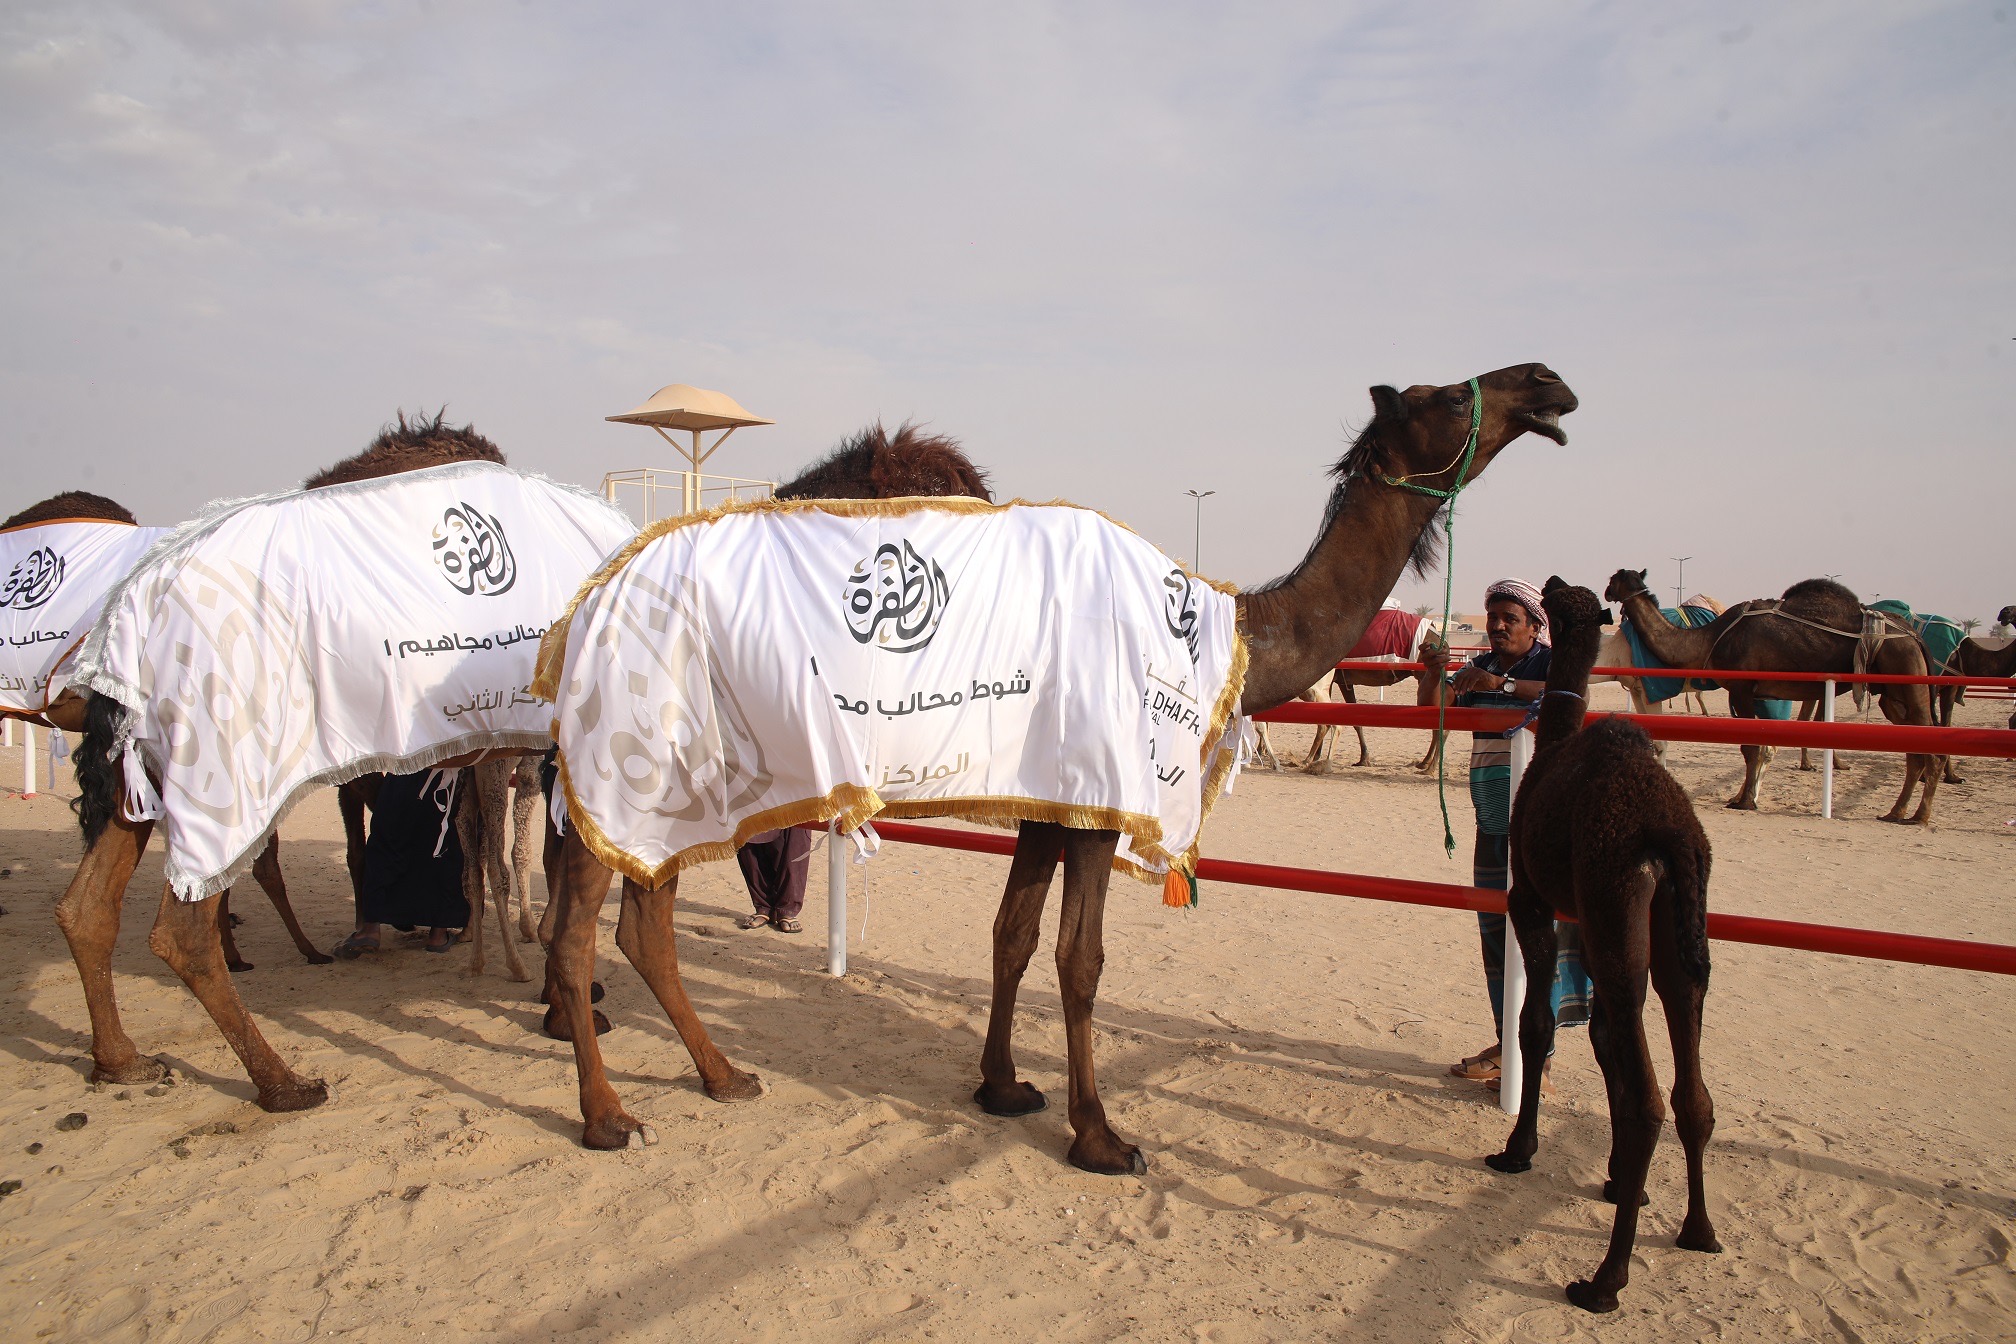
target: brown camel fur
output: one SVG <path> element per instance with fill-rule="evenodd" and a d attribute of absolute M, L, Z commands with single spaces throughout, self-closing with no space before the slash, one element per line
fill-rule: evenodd
<path fill-rule="evenodd" d="M 1944 672 L 1948 675 L 1975 677 L 2016 677 L 2016 638 L 2002 643 L 1999 647 L 1992 646 L 1976 636 L 1961 640 Z M 1940 686 L 1939 691 L 1938 720 L 1941 726 L 1950 726 L 1955 705 L 1965 700 L 1967 688 L 1958 686 Z M 1997 620 L 2004 623 L 2016 615 L 2016 607 L 2005 607 Z"/>
<path fill-rule="evenodd" d="M 1664 1006 L 1675 1065 L 1673 1108 L 1686 1159 L 1689 1202 L 1677 1243 L 1683 1249 L 1720 1252 L 1704 1198 L 1703 1153 L 1714 1126 L 1713 1106 L 1700 1070 L 1700 1030 L 1710 966 L 1705 917 L 1712 850 L 1689 797 L 1654 755 L 1649 737 L 1638 726 L 1610 716 L 1583 728 L 1588 676 L 1607 614 L 1590 589 L 1568 586 L 1550 578 L 1542 596 L 1555 644 L 1533 755 L 1512 808 L 1508 905 L 1531 985 L 1519 1019 L 1520 1050 L 1526 1061 L 1518 1119 L 1503 1151 L 1485 1160 L 1498 1172 L 1525 1172 L 1536 1151 L 1544 1061 L 1553 1045 L 1555 1022 L 1546 986 L 1554 975 L 1557 919 L 1577 920 L 1594 992 L 1591 1043 L 1603 1072 L 1611 1112 L 1612 1146 L 1603 1196 L 1617 1205 L 1608 1252 L 1592 1278 L 1567 1285 L 1569 1301 L 1591 1312 L 1612 1312 L 1627 1280 L 1649 1165 L 1665 1117 L 1644 1030 L 1643 1007 L 1648 975 Z"/>
<path fill-rule="evenodd" d="M 1792 585 L 1781 599 L 1739 602 L 1708 626 L 1683 630 L 1666 621 L 1645 585 L 1645 571 L 1618 570 L 1605 591 L 1606 600 L 1619 603 L 1654 656 L 1667 666 L 1749 671 L 1853 672 L 1857 636 L 1833 632 L 1863 630 L 1865 608 L 1851 591 L 1831 580 L 1811 579 Z M 1944 761 L 1929 755 L 1907 754 L 1904 785 L 1896 802 L 1883 820 L 1928 826 Z M 1868 658 L 1868 672 L 1925 676 L 1927 660 L 1923 644 L 1908 627 L 1878 611 L 1886 635 Z M 1727 684 L 1732 715 L 1754 719 L 1758 698 L 1812 701 L 1823 695 L 1821 683 L 1733 680 Z M 1885 716 L 1893 723 L 1931 726 L 1932 698 L 1926 685 L 1874 686 Z M 1744 746 L 1745 780 L 1730 809 L 1756 810 L 1757 786 L 1767 757 L 1758 746 Z M 1906 807 L 1920 784 L 1923 790 L 1917 811 L 1907 818 Z"/>
<path fill-rule="evenodd" d="M 167 1066 L 141 1056 L 120 1022 L 110 971 L 111 952 L 118 936 L 123 893 L 151 833 L 153 823 L 127 821 L 119 807 L 120 767 L 112 752 L 123 711 L 105 697 L 91 697 L 84 740 L 76 754 L 80 798 L 77 805 L 87 851 L 55 909 L 84 986 L 92 1028 L 93 1080 L 132 1084 L 159 1080 Z M 149 942 L 209 1011 L 258 1088 L 258 1103 L 270 1112 L 306 1109 L 327 1099 L 325 1083 L 296 1076 L 259 1033 L 229 979 L 224 893 L 196 902 L 180 902 L 166 889 Z M 440 415 L 409 420 L 401 413 L 396 428 L 388 425 L 366 451 L 313 477 L 308 488 L 389 475 L 457 460 L 503 461 L 496 446 L 467 428 L 446 427 Z M 353 885 L 361 875 L 364 808 L 372 791 L 368 775 L 340 789 Z M 271 841 L 253 868 L 278 879 L 277 853 Z M 309 947 L 290 919 L 297 943 L 312 960 L 329 960 Z M 442 762 L 442 769 L 475 762 L 473 757 Z M 275 904 L 291 914 L 276 891 Z M 501 821 L 489 833 L 502 837 Z"/>
<path fill-rule="evenodd" d="M 1546 366 L 1528 363 L 1481 376 L 1481 422 L 1468 474 L 1455 480 L 1472 424 L 1471 385 L 1372 388 L 1375 416 L 1340 462 L 1320 533 L 1294 572 L 1238 600 L 1251 658 L 1240 709 L 1249 714 L 1286 702 L 1314 682 L 1354 646 L 1406 567 L 1432 564 L 1437 545 L 1430 527 L 1444 502 L 1401 486 L 1398 479 L 1445 491 L 1475 478 L 1507 444 L 1528 431 L 1565 443 L 1558 417 L 1576 408 L 1573 392 Z M 994 928 L 992 1007 L 975 1100 L 988 1113 L 1015 1117 L 1045 1108 L 1043 1093 L 1018 1077 L 1012 1050 L 1014 1011 L 1020 983 L 1037 943 L 1044 905 L 1061 859 L 1063 870 L 1062 910 L 1056 951 L 1068 1046 L 1068 1116 L 1075 1136 L 1067 1158 L 1080 1169 L 1103 1174 L 1143 1173 L 1147 1159 L 1111 1129 L 1097 1090 L 1092 1047 L 1092 1010 L 1103 962 L 1103 910 L 1118 834 L 1023 822 Z M 559 912 L 548 960 L 555 1028 L 575 1043 L 586 1147 L 615 1148 L 655 1141 L 655 1135 L 623 1109 L 606 1075 L 589 1015 L 596 923 L 612 874 L 592 857 L 570 825 L 557 858 Z M 664 1006 L 689 1049 L 708 1095 L 720 1101 L 759 1096 L 758 1080 L 728 1064 L 695 1014 L 680 982 L 672 923 L 675 883 L 650 891 L 625 881 L 617 942 Z"/>

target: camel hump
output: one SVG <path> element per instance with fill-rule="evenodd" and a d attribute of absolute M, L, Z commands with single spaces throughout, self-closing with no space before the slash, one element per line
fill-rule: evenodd
<path fill-rule="evenodd" d="M 1837 581 L 1825 578 L 1813 578 L 1800 581 L 1788 587 L 1782 595 L 1782 600 L 1789 605 L 1825 604 L 1831 607 L 1844 606 L 1858 611 L 1862 605 L 1858 596 L 1851 590 Z"/>
<path fill-rule="evenodd" d="M 85 491 L 64 491 L 33 504 L 0 522 L 0 531 L 49 521 L 75 519 L 100 519 L 137 526 L 137 520 L 133 514 L 115 501 L 101 495 Z"/>

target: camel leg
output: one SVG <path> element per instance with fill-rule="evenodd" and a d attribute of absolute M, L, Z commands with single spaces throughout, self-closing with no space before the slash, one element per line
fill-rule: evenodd
<path fill-rule="evenodd" d="M 116 814 L 84 856 L 55 908 L 55 917 L 67 941 L 82 982 L 91 1027 L 93 1067 L 89 1081 L 132 1085 L 156 1082 L 168 1071 L 161 1061 L 142 1057 L 125 1031 L 118 1012 L 111 968 L 112 953 L 119 934 L 123 893 L 151 835 L 152 821 L 130 822 Z"/>
<path fill-rule="evenodd" d="M 1361 767 L 1371 763 L 1367 741 L 1362 726 L 1353 725 L 1353 731 L 1356 737 L 1359 749 L 1359 758 L 1354 764 Z M 1339 686 L 1344 703 L 1356 705 L 1355 688 L 1350 684 L 1340 682 Z"/>
<path fill-rule="evenodd" d="M 512 919 L 513 878 L 506 868 L 506 851 L 516 827 L 507 828 L 509 782 L 515 762 L 507 758 L 482 762 L 474 767 L 474 785 L 481 817 L 481 847 L 473 856 L 481 864 L 495 906 L 495 912 L 509 980 L 522 983 L 531 979 L 519 952 Z M 464 850 L 465 871 L 472 860 L 472 850 Z M 472 975 L 481 965 L 472 959 Z"/>
<path fill-rule="evenodd" d="M 674 919 L 678 880 L 675 875 L 659 892 L 648 892 L 632 880 L 625 878 L 616 944 L 649 985 L 687 1046 L 708 1097 L 721 1102 L 752 1100 L 763 1093 L 757 1076 L 734 1068 L 717 1048 L 686 994 L 678 965 Z"/>
<path fill-rule="evenodd" d="M 457 788 L 453 820 L 462 856 L 462 892 L 469 911 L 469 922 L 455 941 L 471 945 L 471 959 L 466 972 L 472 977 L 482 974 L 487 965 L 482 937 L 485 892 L 482 846 L 485 833 L 476 767 L 464 767 Z"/>
<path fill-rule="evenodd" d="M 220 947 L 228 970 L 234 974 L 248 972 L 255 969 L 254 965 L 244 960 L 237 948 L 233 931 L 234 920 L 229 910 L 230 888 L 220 893 L 217 912 Z"/>
<path fill-rule="evenodd" d="M 1306 773 L 1321 775 L 1328 773 L 1330 756 L 1337 727 L 1325 724 L 1316 726 L 1310 751 L 1301 768 Z"/>
<path fill-rule="evenodd" d="M 1763 748 L 1753 745 L 1745 745 L 1740 748 L 1745 762 L 1745 778 L 1738 795 L 1726 804 L 1727 808 L 1738 810 L 1756 810 L 1758 786 L 1768 758 Z M 1752 719 L 1757 717 L 1754 698 L 1745 692 L 1733 689 L 1730 693 L 1730 706 L 1733 717 Z"/>
<path fill-rule="evenodd" d="M 1281 768 L 1281 763 L 1272 745 L 1268 729 L 1269 725 L 1265 723 L 1255 724 L 1256 734 L 1254 761 L 1266 763 L 1268 769 L 1278 772 Z"/>
<path fill-rule="evenodd" d="M 1529 1170 L 1538 1147 L 1537 1126 L 1545 1064 L 1553 1047 L 1556 1025 L 1549 991 L 1554 981 L 1558 939 L 1551 910 L 1543 905 L 1528 883 L 1518 881 L 1508 895 L 1508 913 L 1515 929 L 1527 975 L 1528 989 L 1519 1019 L 1519 1041 L 1523 1063 L 1519 1116 L 1502 1152 L 1485 1158 L 1487 1165 L 1503 1174 L 1518 1174 Z"/>
<path fill-rule="evenodd" d="M 1566 1297 L 1583 1310 L 1600 1313 L 1616 1310 L 1618 1292 L 1626 1285 L 1647 1172 L 1664 1120 L 1664 1108 L 1643 1030 L 1643 1008 L 1649 965 L 1650 873 L 1641 867 L 1628 892 L 1627 907 L 1608 918 L 1588 918 L 1598 912 L 1585 908 L 1583 940 L 1594 989 L 1591 1041 L 1603 1073 L 1611 1112 L 1612 1146 L 1604 1195 L 1615 1203 L 1616 1211 L 1607 1255 L 1591 1279 L 1569 1284 Z"/>
<path fill-rule="evenodd" d="M 1952 726 L 1952 719 L 1956 703 L 1963 698 L 1964 687 L 1942 686 L 1934 688 L 1938 695 L 1933 706 L 1935 725 L 1943 727 Z M 1948 755 L 1945 759 L 1941 782 L 1948 784 L 1959 784 L 1967 782 L 1957 772 L 1955 762 L 1957 758 Z"/>
<path fill-rule="evenodd" d="M 1048 1103 L 1038 1088 L 1018 1078 L 1012 1054 L 1012 1030 L 1019 985 L 1038 942 L 1044 904 L 1061 854 L 1064 829 L 1052 823 L 1024 822 L 1020 827 L 1009 876 L 993 930 L 993 990 L 988 1030 L 981 1060 L 982 1081 L 973 1098 L 987 1113 L 999 1116 L 1020 1116 L 1043 1110 Z"/>
<path fill-rule="evenodd" d="M 252 871 L 254 878 L 265 892 L 299 952 L 309 964 L 331 964 L 334 958 L 319 951 L 308 939 L 297 918 L 287 894 L 278 857 L 277 835 L 271 836 L 255 861 Z M 224 939 L 227 961 L 236 961 L 236 951 L 228 930 L 228 918 L 225 925 Z M 232 971 L 252 969 L 249 965 L 232 964 Z"/>
<path fill-rule="evenodd" d="M 1818 701 L 1806 701 L 1801 706 L 1797 720 L 1802 723 L 1812 722 L 1816 718 L 1820 706 Z M 1809 749 L 1802 746 L 1798 765 L 1794 768 L 1801 772 L 1811 772 L 1818 768 L 1811 764 Z"/>
<path fill-rule="evenodd" d="M 352 780 L 338 787 L 338 803 L 345 833 L 345 861 L 350 879 L 355 907 L 354 924 L 362 926 L 362 901 L 367 835 L 365 824 L 366 799 L 361 780 Z"/>
<path fill-rule="evenodd" d="M 1700 1034 L 1707 982 L 1705 974 L 1697 980 L 1685 971 L 1672 936 L 1655 938 L 1651 966 L 1652 983 L 1664 1006 L 1675 1069 L 1675 1081 L 1671 1096 L 1677 1131 L 1685 1153 L 1688 1187 L 1687 1211 L 1676 1244 L 1683 1248 L 1712 1254 L 1722 1250 L 1705 1205 L 1704 1152 L 1715 1126 L 1714 1106 L 1702 1075 L 1700 1059 Z M 1661 884 L 1651 916 L 1657 927 L 1672 928 L 1674 920 L 1668 904 L 1677 898 L 1665 882 Z"/>
<path fill-rule="evenodd" d="M 318 1106 L 328 1099 L 328 1088 L 321 1079 L 304 1079 L 295 1074 L 267 1042 L 245 1008 L 228 976 L 218 933 L 219 896 L 195 902 L 177 901 L 171 888 L 164 884 L 162 903 L 148 945 L 180 977 L 208 1011 L 258 1089 L 258 1105 L 269 1112 L 298 1111 Z"/>
<path fill-rule="evenodd" d="M 546 878 L 547 902 L 539 922 L 537 936 L 542 948 L 551 946 L 557 912 L 557 886 L 563 843 L 562 834 L 551 818 L 550 810 L 542 809 L 547 812 L 543 835 L 542 864 Z"/>
<path fill-rule="evenodd" d="M 1069 1118 L 1076 1136 L 1067 1156 L 1072 1165 L 1095 1174 L 1146 1174 L 1148 1161 L 1136 1146 L 1123 1141 L 1111 1128 L 1098 1095 L 1093 1058 L 1092 1011 L 1103 966 L 1103 908 L 1119 834 L 1114 831 L 1066 829 L 1064 843 L 1064 882 L 1056 958 L 1065 1017 L 1069 1070 Z"/>
<path fill-rule="evenodd" d="M 536 810 L 541 799 L 533 766 L 527 763 L 530 758 L 521 758 L 512 797 L 510 833 L 512 837 L 511 871 L 514 903 L 517 909 L 518 934 L 521 942 L 532 943 L 539 939 L 532 913 L 531 880 L 531 857 Z"/>
<path fill-rule="evenodd" d="M 590 990 L 595 962 L 598 918 L 610 884 L 611 872 L 591 855 L 576 833 L 566 835 L 558 864 L 549 871 L 557 917 L 548 959 L 552 1004 L 546 1015 L 546 1034 L 573 1041 L 584 1124 L 582 1144 L 590 1149 L 614 1149 L 655 1143 L 655 1133 L 625 1112 L 606 1074 L 593 1024 Z"/>
<path fill-rule="evenodd" d="M 1905 772 L 1903 785 L 1897 800 L 1881 820 L 1930 828 L 1932 801 L 1945 768 L 1944 758 L 1921 754 L 1908 754 L 1905 758 Z M 1894 724 L 1905 725 L 1915 716 L 1901 700 L 1882 698 L 1879 704 L 1886 718 Z M 1915 788 L 1923 786 L 1917 812 L 1907 817 L 1906 812 Z"/>
<path fill-rule="evenodd" d="M 1639 678 L 1620 678 L 1630 700 L 1633 714 L 1654 715 L 1663 714 L 1663 704 L 1650 701 L 1645 692 L 1643 679 Z M 1666 754 L 1667 743 L 1655 738 L 1653 745 L 1655 754 L 1662 762 Z"/>

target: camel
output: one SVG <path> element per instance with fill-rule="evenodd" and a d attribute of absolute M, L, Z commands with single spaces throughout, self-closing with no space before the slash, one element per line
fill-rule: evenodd
<path fill-rule="evenodd" d="M 90 699 L 83 744 L 75 752 L 80 793 L 77 808 L 87 850 L 54 911 L 83 981 L 92 1030 L 92 1081 L 132 1085 L 158 1081 L 167 1070 L 163 1061 L 142 1056 L 122 1025 L 112 985 L 111 956 L 120 926 L 121 896 L 151 836 L 154 822 L 128 820 L 120 807 L 121 767 L 113 751 L 122 717 L 120 707 L 101 695 Z M 257 1087 L 257 1103 L 270 1112 L 287 1112 L 315 1107 L 327 1098 L 326 1083 L 297 1076 L 262 1037 L 225 971 L 220 897 L 184 902 L 165 887 L 148 946 L 172 968 L 210 1013 Z M 309 479 L 310 488 L 401 473 L 457 461 L 504 461 L 496 446 L 471 429 L 446 426 L 441 415 L 409 421 L 402 413 L 365 451 Z M 368 774 L 339 788 L 353 883 L 361 879 L 363 815 L 372 791 Z M 511 941 L 505 902 L 509 888 L 500 882 L 496 897 L 509 962 L 527 980 Z M 475 882 L 471 921 L 483 896 L 477 864 L 464 867 L 465 896 Z M 502 839 L 507 830 L 501 816 L 484 821 L 484 834 Z M 442 770 L 477 764 L 482 752 L 438 763 Z M 480 787 L 467 792 L 477 802 L 497 795 Z"/>
<path fill-rule="evenodd" d="M 66 491 L 46 498 L 0 522 L 0 531 L 63 520 L 98 519 L 137 527 L 137 519 L 129 510 L 108 497 L 84 491 Z M 300 954 L 311 964 L 326 964 L 333 960 L 310 943 L 292 908 L 280 867 L 277 835 L 256 858 L 252 874 L 269 899 Z M 84 733 L 95 694 L 81 687 L 69 685 L 56 695 L 42 715 L 0 712 L 0 717 L 17 718 L 58 731 Z M 255 968 L 240 955 L 232 934 L 235 918 L 230 914 L 228 891 L 219 904 L 220 936 L 228 969 L 238 974 Z"/>
<path fill-rule="evenodd" d="M 1854 672 L 1866 615 L 1872 632 L 1867 671 L 1923 676 L 1928 668 L 1923 645 L 1909 627 L 1884 613 L 1867 611 L 1851 591 L 1831 580 L 1811 578 L 1789 587 L 1781 599 L 1738 603 L 1709 625 L 1683 631 L 1664 619 L 1645 585 L 1645 571 L 1618 570 L 1606 588 L 1605 599 L 1619 604 L 1655 657 L 1668 666 L 1751 671 Z M 1903 790 L 1883 820 L 1929 827 L 1942 764 L 1938 757 L 1907 754 Z M 1755 718 L 1759 698 L 1811 701 L 1822 695 L 1821 683 L 1731 680 L 1728 693 L 1733 716 Z M 1927 686 L 1903 684 L 1874 687 L 1885 716 L 1894 723 L 1930 726 L 1933 702 Z M 1757 746 L 1744 746 L 1746 780 L 1728 808 L 1755 811 L 1758 783 L 1767 757 Z M 1923 785 L 1917 813 L 1905 815 L 1913 793 Z"/>
<path fill-rule="evenodd" d="M 1558 418 L 1576 408 L 1576 396 L 1547 366 L 1526 363 L 1450 386 L 1370 389 L 1376 413 L 1341 460 L 1317 538 L 1293 572 L 1237 600 L 1250 658 L 1239 710 L 1249 715 L 1291 700 L 1327 671 L 1355 644 L 1405 568 L 1425 571 L 1439 553 L 1430 522 L 1511 442 L 1529 431 L 1565 444 Z M 1090 1173 L 1119 1175 L 1146 1172 L 1146 1157 L 1111 1128 L 1098 1093 L 1093 1060 L 1092 1011 L 1104 958 L 1103 911 L 1119 833 L 1024 820 L 994 925 L 992 1003 L 975 1102 L 990 1115 L 1019 1116 L 1045 1109 L 1047 1098 L 1017 1074 L 1011 1039 L 1019 985 L 1037 943 L 1043 909 L 1061 858 L 1064 888 L 1056 954 L 1064 1011 L 1069 1068 L 1070 1163 Z M 560 908 L 548 959 L 552 1008 L 576 1048 L 585 1147 L 616 1149 L 656 1142 L 656 1133 L 625 1110 L 609 1081 L 589 1017 L 597 923 L 612 877 L 570 823 L 556 859 L 555 901 Z M 673 922 L 677 877 L 652 891 L 626 877 L 616 942 L 664 1007 L 690 1053 L 707 1096 L 719 1101 L 750 1100 L 763 1092 L 756 1076 L 730 1065 L 695 1012 L 680 978 Z"/>
<path fill-rule="evenodd" d="M 1589 1312 L 1613 1312 L 1627 1280 L 1649 1165 L 1665 1116 L 1644 1031 L 1643 1006 L 1648 974 L 1664 1005 L 1675 1068 L 1673 1108 L 1686 1159 L 1688 1203 L 1677 1245 L 1712 1254 L 1721 1250 L 1706 1208 L 1702 1157 L 1714 1126 L 1713 1106 L 1699 1067 L 1701 1019 L 1710 968 L 1705 911 L 1712 850 L 1687 793 L 1655 757 L 1649 737 L 1637 725 L 1609 716 L 1583 728 L 1586 691 L 1606 613 L 1592 592 L 1555 578 L 1549 579 L 1542 596 L 1555 642 L 1534 752 L 1513 806 L 1508 907 L 1532 985 L 1546 986 L 1556 964 L 1556 919 L 1579 922 L 1584 959 L 1595 985 L 1591 1043 L 1603 1072 L 1611 1113 L 1612 1147 L 1603 1195 L 1617 1206 L 1607 1254 L 1592 1278 L 1567 1285 L 1568 1300 Z M 1536 1150 L 1543 1072 L 1537 1065 L 1551 1051 L 1556 1023 L 1545 992 L 1528 994 L 1519 1021 L 1520 1048 L 1526 1060 L 1518 1119 L 1503 1151 L 1485 1160 L 1496 1171 L 1512 1174 L 1529 1170 Z"/>
<path fill-rule="evenodd" d="M 1975 677 L 2016 677 L 2016 639 L 1989 642 L 1977 637 L 1969 637 L 1960 641 L 1947 665 L 1941 669 L 1942 674 Z M 1941 726 L 1950 726 L 1955 705 L 1964 701 L 1967 687 L 1943 686 L 1938 688 L 1938 721 Z M 2005 627 L 2016 622 L 2016 603 L 2003 608 L 1998 615 L 1996 624 Z"/>

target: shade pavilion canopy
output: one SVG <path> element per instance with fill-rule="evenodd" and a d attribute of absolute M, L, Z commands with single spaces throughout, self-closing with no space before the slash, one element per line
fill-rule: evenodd
<path fill-rule="evenodd" d="M 625 413 L 606 417 L 607 421 L 645 425 L 659 428 L 699 431 L 775 424 L 772 420 L 754 416 L 725 393 L 674 383 L 660 389 L 641 405 Z"/>

